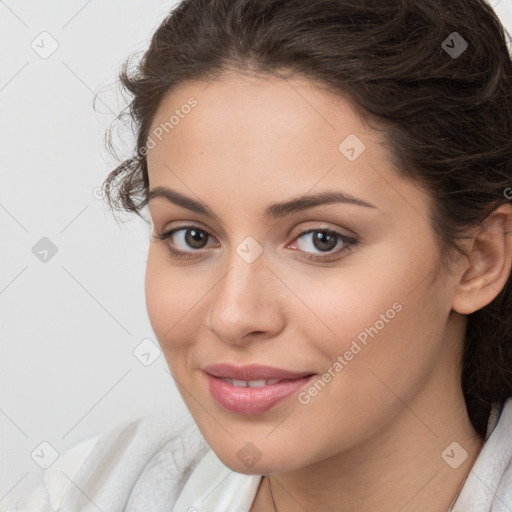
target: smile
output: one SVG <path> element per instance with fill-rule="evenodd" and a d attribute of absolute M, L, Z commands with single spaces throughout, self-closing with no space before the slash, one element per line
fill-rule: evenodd
<path fill-rule="evenodd" d="M 223 409 L 236 413 L 247 415 L 260 414 L 267 411 L 303 388 L 314 377 L 312 375 L 295 379 L 285 380 L 270 384 L 266 381 L 235 381 L 231 384 L 230 379 L 222 379 L 207 375 L 209 392 L 214 399 Z"/>

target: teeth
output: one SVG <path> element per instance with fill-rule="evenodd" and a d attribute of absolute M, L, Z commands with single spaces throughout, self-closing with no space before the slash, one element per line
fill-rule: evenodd
<path fill-rule="evenodd" d="M 254 388 L 261 387 L 269 384 L 264 380 L 254 380 L 252 381 L 248 381 L 247 383 L 248 387 L 252 387 Z"/>
<path fill-rule="evenodd" d="M 247 381 L 243 380 L 232 379 L 226 378 L 222 378 L 223 381 L 236 387 L 249 387 L 256 388 L 265 386 L 269 385 L 273 385 L 279 382 L 281 379 L 273 379 L 263 380 L 265 379 Z"/>
<path fill-rule="evenodd" d="M 232 379 L 232 385 L 236 387 L 248 387 L 248 383 L 247 381 Z"/>
<path fill-rule="evenodd" d="M 270 379 L 265 381 L 266 383 L 266 385 L 272 385 L 276 384 L 282 380 L 278 379 Z"/>

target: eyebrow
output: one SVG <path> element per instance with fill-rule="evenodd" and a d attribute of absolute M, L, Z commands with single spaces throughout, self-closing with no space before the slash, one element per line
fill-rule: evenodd
<path fill-rule="evenodd" d="M 377 208 L 376 206 L 350 194 L 338 191 L 327 191 L 312 195 L 302 196 L 268 206 L 265 211 L 266 218 L 278 218 L 324 204 L 341 203 L 351 204 L 369 208 Z M 172 203 L 197 213 L 210 217 L 218 219 L 218 216 L 208 207 L 202 203 L 191 198 L 183 195 L 169 188 L 158 186 L 148 192 L 147 202 L 157 198 L 163 198 Z"/>

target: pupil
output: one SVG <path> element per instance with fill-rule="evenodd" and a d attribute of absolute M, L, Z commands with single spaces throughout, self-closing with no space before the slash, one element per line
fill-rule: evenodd
<path fill-rule="evenodd" d="M 186 233 L 185 238 L 188 245 L 195 248 L 202 248 L 206 239 L 206 233 L 203 232 L 197 229 L 189 229 Z"/>
<path fill-rule="evenodd" d="M 335 247 L 337 240 L 335 236 L 331 234 L 324 232 L 317 232 L 313 238 L 313 242 L 316 248 L 320 250 L 325 250 L 327 251 L 332 249 Z"/>

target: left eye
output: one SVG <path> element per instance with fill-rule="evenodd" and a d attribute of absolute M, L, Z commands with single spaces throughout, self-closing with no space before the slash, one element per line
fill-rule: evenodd
<path fill-rule="evenodd" d="M 355 244 L 357 240 L 332 230 L 325 230 L 313 229 L 299 234 L 296 238 L 296 240 L 304 239 L 307 242 L 303 245 L 307 246 L 303 249 L 306 253 L 310 249 L 316 250 L 321 253 L 330 252 L 338 245 L 341 240 L 342 244 L 341 250 L 347 248 L 344 246 L 349 246 Z"/>

